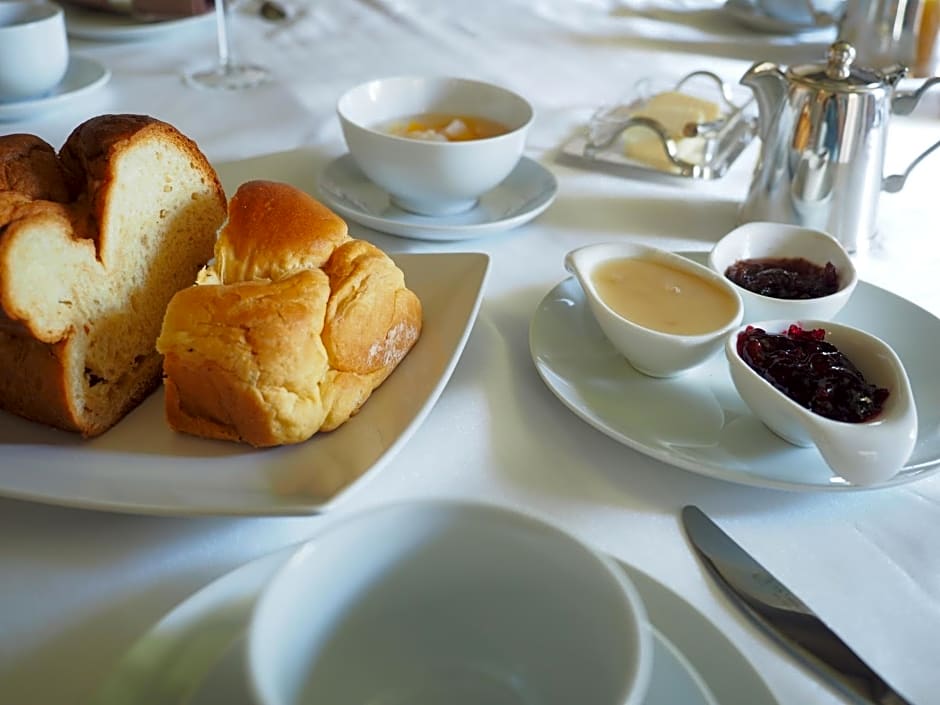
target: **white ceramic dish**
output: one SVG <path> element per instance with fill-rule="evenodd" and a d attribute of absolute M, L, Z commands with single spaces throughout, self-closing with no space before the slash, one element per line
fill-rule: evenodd
<path fill-rule="evenodd" d="M 815 449 L 799 448 L 774 435 L 749 409 L 734 389 L 725 358 L 719 355 L 680 378 L 665 381 L 645 377 L 631 368 L 609 343 L 589 312 L 578 282 L 571 277 L 547 293 L 534 315 L 530 329 L 530 349 L 537 371 L 551 391 L 577 416 L 618 442 L 665 463 L 711 478 L 760 487 L 812 491 L 841 491 L 861 489 L 834 475 Z M 936 350 L 940 349 L 940 320 L 906 300 L 862 281 L 836 321 L 866 330 L 891 344 L 906 367 L 920 415 L 920 429 L 914 449 L 904 468 L 888 481 L 870 487 L 885 487 L 919 480 L 940 470 L 940 377 L 936 373 Z"/>
<path fill-rule="evenodd" d="M 829 320 L 843 308 L 850 298 L 858 282 L 857 271 L 851 258 L 844 248 L 834 237 L 821 231 L 785 224 L 766 222 L 751 222 L 739 226 L 720 239 L 708 254 L 708 266 L 723 277 L 728 267 L 741 260 L 769 258 L 802 258 L 820 266 L 831 262 L 838 273 L 839 289 L 831 295 L 809 299 L 781 299 L 759 294 L 732 283 L 741 296 L 745 311 L 745 322 L 788 318 Z"/>
<path fill-rule="evenodd" d="M 171 610 L 136 642 L 114 668 L 89 705 L 206 705 L 249 705 L 253 702 L 244 679 L 243 633 L 257 597 L 270 578 L 297 550 L 292 546 L 246 564 L 212 582 Z M 655 653 L 652 686 L 644 705 L 779 705 L 761 678 L 742 653 L 701 613 L 670 589 L 639 570 L 621 563 L 642 597 L 654 629 Z"/>
<path fill-rule="evenodd" d="M 469 79 L 437 76 L 396 76 L 372 80 L 351 88 L 338 99 L 336 111 L 349 152 L 366 175 L 390 194 L 395 204 L 407 211 L 437 217 L 462 213 L 474 207 L 480 196 L 498 185 L 512 172 L 522 155 L 528 130 L 534 118 L 533 108 L 523 97 L 501 86 Z M 440 114 L 452 116 L 473 116 L 493 120 L 506 128 L 504 132 L 490 137 L 460 141 L 416 139 L 392 134 L 384 127 L 390 122 L 425 114 Z"/>
<path fill-rule="evenodd" d="M 397 501 L 349 514 L 316 535 L 287 561 L 262 591 L 247 627 L 247 676 L 259 705 L 301 705 L 305 703 L 380 703 L 387 705 L 460 705 L 540 703 L 544 705 L 643 705 L 653 669 L 653 645 L 645 610 L 636 588 L 614 561 L 558 527 L 527 514 L 488 503 L 441 498 Z"/>
<path fill-rule="evenodd" d="M 111 74 L 107 68 L 95 60 L 73 55 L 70 58 L 67 71 L 61 82 L 44 96 L 18 101 L 0 101 L 0 121 L 9 121 L 26 119 L 45 112 L 51 109 L 60 107 L 92 92 L 102 87 L 109 81 Z"/>
<path fill-rule="evenodd" d="M 347 154 L 331 162 L 320 176 L 318 184 L 319 194 L 328 205 L 344 217 L 378 231 L 414 239 L 434 241 L 452 241 L 497 234 L 526 223 L 540 214 L 552 204 L 558 192 L 557 180 L 551 172 L 536 161 L 523 157 L 513 172 L 499 185 L 482 196 L 476 207 L 461 214 L 438 217 L 420 216 L 400 209 L 392 203 L 388 194 L 372 182 L 359 170 L 351 156 Z"/>
<path fill-rule="evenodd" d="M 120 42 L 163 39 L 181 32 L 200 31 L 208 31 L 215 27 L 214 13 L 210 12 L 194 16 L 154 21 L 147 21 L 127 14 L 94 11 L 72 5 L 64 6 L 66 17 L 66 29 L 69 36 L 74 38 L 91 40 Z"/>
<path fill-rule="evenodd" d="M 473 253 L 392 255 L 425 308 L 422 337 L 394 373 L 378 388 L 357 416 L 333 432 L 316 435 L 307 443 L 259 451 L 242 445 L 174 434 L 165 423 L 162 391 L 156 393 L 106 434 L 89 441 L 0 412 L 0 495 L 60 505 L 136 513 L 182 515 L 295 515 L 320 513 L 332 507 L 352 488 L 375 474 L 403 446 L 431 410 L 457 364 L 479 310 L 489 263 L 488 255 Z"/>
<path fill-rule="evenodd" d="M 673 377 L 702 363 L 717 352 L 723 345 L 727 334 L 742 321 L 743 306 L 735 286 L 721 275 L 697 263 L 674 253 L 644 245 L 621 242 L 611 242 L 584 246 L 568 253 L 565 258 L 566 269 L 577 277 L 595 319 L 613 346 L 639 371 L 653 377 Z M 599 268 L 612 261 L 633 258 L 646 260 L 692 276 L 696 280 L 710 282 L 714 288 L 724 291 L 726 297 L 734 304 L 733 315 L 727 317 L 719 326 L 705 332 L 682 335 L 644 327 L 621 315 L 606 303 L 595 281 L 595 275 Z M 695 302 L 687 297 L 682 309 L 686 309 Z M 667 290 L 661 282 L 657 282 L 657 291 Z M 653 287 L 643 292 L 653 296 Z M 678 290 L 683 286 L 670 283 Z M 670 316 L 677 315 L 679 311 L 673 311 Z"/>
<path fill-rule="evenodd" d="M 63 10 L 59 4 L 32 0 L 10 0 L 0 4 L 0 95 L 5 101 L 25 100 L 46 94 L 61 82 L 68 67 L 69 57 Z"/>
<path fill-rule="evenodd" d="M 787 320 L 753 322 L 753 326 L 774 335 L 785 334 L 790 324 L 797 323 L 806 331 L 825 330 L 824 342 L 835 346 L 863 375 L 867 383 L 891 391 L 880 414 L 871 421 L 854 423 L 842 422 L 826 418 L 804 407 L 779 390 L 746 362 L 739 352 L 738 337 L 745 327 L 740 327 L 726 338 L 725 351 L 733 384 L 741 397 L 759 419 L 783 439 L 802 447 L 816 447 L 833 472 L 854 484 L 865 485 L 887 482 L 905 464 L 916 441 L 918 425 L 917 412 L 906 371 L 895 352 L 883 341 L 859 329 L 829 321 Z"/>

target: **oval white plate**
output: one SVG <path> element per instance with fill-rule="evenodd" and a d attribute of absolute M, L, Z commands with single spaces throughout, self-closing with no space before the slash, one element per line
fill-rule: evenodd
<path fill-rule="evenodd" d="M 214 26 L 214 12 L 186 17 L 152 21 L 145 21 L 130 15 L 118 13 L 100 12 L 69 5 L 65 7 L 67 33 L 70 37 L 100 41 L 134 41 L 161 38 L 173 33 Z"/>
<path fill-rule="evenodd" d="M 157 705 L 226 703 L 230 705 L 247 705 L 252 701 L 244 681 L 243 634 L 252 607 L 264 585 L 298 548 L 291 546 L 246 564 L 212 582 L 174 608 L 136 642 L 115 667 L 92 701 L 92 705 Z M 670 589 L 632 566 L 621 563 L 640 593 L 658 637 L 653 683 L 657 690 L 648 695 L 650 705 L 681 703 L 688 705 L 779 705 L 761 678 L 742 653 L 705 616 Z"/>
<path fill-rule="evenodd" d="M 523 157 L 512 173 L 498 186 L 482 196 L 477 206 L 464 213 L 443 217 L 420 216 L 400 209 L 392 204 L 388 193 L 370 181 L 359 169 L 350 155 L 346 154 L 331 162 L 324 170 L 318 182 L 318 190 L 324 201 L 341 215 L 360 224 L 378 231 L 414 239 L 437 241 L 461 240 L 505 231 L 518 226 L 534 218 L 548 208 L 555 198 L 558 190 L 557 180 L 550 171 L 534 160 Z"/>
<path fill-rule="evenodd" d="M 74 55 L 70 56 L 69 65 L 65 75 L 60 83 L 48 93 L 40 97 L 16 101 L 0 101 L 0 120 L 7 121 L 24 119 L 63 105 L 102 87 L 110 79 L 111 73 L 106 67 L 94 60 Z"/>
<path fill-rule="evenodd" d="M 886 483 L 860 488 L 834 476 L 815 448 L 797 448 L 777 437 L 756 418 L 735 391 L 724 357 L 718 354 L 699 367 L 673 379 L 653 379 L 636 372 L 611 346 L 591 315 L 578 282 L 573 277 L 556 286 L 540 303 L 530 325 L 530 351 L 538 373 L 549 388 L 574 414 L 618 442 L 668 464 L 702 475 L 740 484 L 790 490 L 858 490 L 897 485 L 920 479 L 940 471 L 940 377 L 936 373 L 936 352 L 940 347 L 940 320 L 904 299 L 861 281 L 848 304 L 834 320 L 869 331 L 893 346 L 908 371 L 921 420 L 917 443 L 906 467 Z"/>

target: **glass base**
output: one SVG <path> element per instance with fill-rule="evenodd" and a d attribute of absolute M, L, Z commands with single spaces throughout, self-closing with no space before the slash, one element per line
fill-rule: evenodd
<path fill-rule="evenodd" d="M 264 67 L 253 65 L 230 64 L 193 72 L 186 75 L 187 82 L 196 87 L 214 90 L 237 90 L 251 88 L 268 82 L 271 78 L 270 72 Z"/>

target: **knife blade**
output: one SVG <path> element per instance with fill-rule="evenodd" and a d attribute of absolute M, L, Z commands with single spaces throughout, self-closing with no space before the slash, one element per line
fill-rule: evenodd
<path fill-rule="evenodd" d="M 800 599 L 761 565 L 696 506 L 683 507 L 681 515 L 684 528 L 696 552 L 709 572 L 733 602 L 753 621 L 801 662 L 853 701 L 867 705 L 912 705 L 877 674 Z"/>

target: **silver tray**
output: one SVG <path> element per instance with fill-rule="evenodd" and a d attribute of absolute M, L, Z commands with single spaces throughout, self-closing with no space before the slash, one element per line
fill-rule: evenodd
<path fill-rule="evenodd" d="M 755 136 L 757 128 L 757 110 L 753 94 L 742 86 L 726 83 L 714 73 L 707 71 L 695 71 L 674 81 L 651 79 L 641 80 L 627 99 L 613 106 L 604 106 L 597 110 L 586 125 L 562 146 L 559 157 L 562 161 L 589 168 L 611 170 L 624 176 L 645 177 L 652 175 L 690 179 L 708 180 L 721 177 Z M 685 124 L 681 135 L 671 134 L 659 120 L 635 115 L 651 97 L 665 91 L 673 91 L 714 102 L 719 108 L 718 118 L 709 122 Z M 645 130 L 662 151 L 658 163 L 633 158 L 625 152 L 625 134 Z"/>

